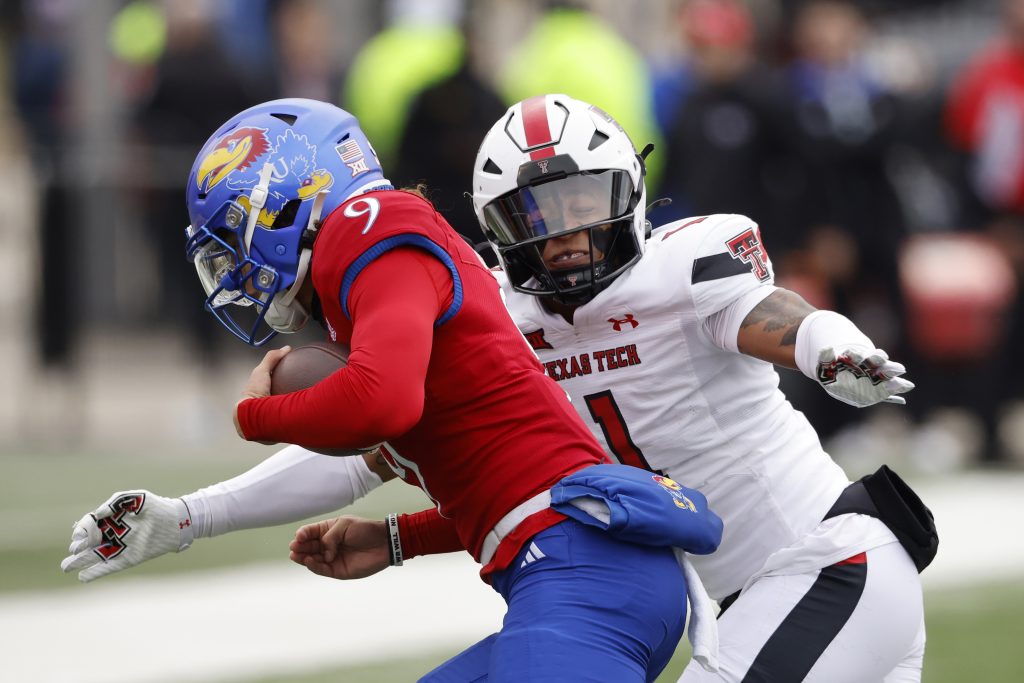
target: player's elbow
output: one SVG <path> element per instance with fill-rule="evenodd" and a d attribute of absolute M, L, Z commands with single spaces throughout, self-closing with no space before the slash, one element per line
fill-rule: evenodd
<path fill-rule="evenodd" d="M 399 437 L 412 429 L 422 418 L 424 406 L 424 394 L 421 390 L 407 390 L 389 393 L 370 401 L 364 406 L 363 419 L 364 428 L 373 443 Z"/>

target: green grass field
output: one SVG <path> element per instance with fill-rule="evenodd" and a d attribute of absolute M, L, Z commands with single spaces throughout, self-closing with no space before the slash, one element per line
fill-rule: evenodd
<path fill-rule="evenodd" d="M 161 448 L 65 453 L 6 448 L 0 458 L 0 513 L 17 523 L 0 526 L 0 596 L 31 590 L 75 590 L 77 581 L 59 571 L 59 561 L 64 557 L 72 522 L 117 490 L 142 487 L 164 495 L 178 495 L 238 473 L 273 452 L 263 447 L 242 445 L 225 451 L 208 450 L 173 453 Z M 928 683 L 1017 683 L 1024 680 L 1024 650 L 1019 641 L 1024 629 L 1024 576 L 1020 582 L 976 585 L 926 593 L 928 642 L 924 680 Z M 200 541 L 184 555 L 169 555 L 131 571 L 135 575 L 153 575 L 271 560 L 286 561 L 284 549 L 293 532 L 293 524 L 272 529 L 242 532 L 212 541 Z M 455 652 L 442 651 L 417 659 L 393 659 L 379 665 L 337 669 L 301 677 L 259 679 L 259 683 L 318 683 L 330 681 L 392 682 L 413 680 Z M 419 509 L 424 504 L 421 494 L 412 488 L 393 484 L 375 492 L 353 509 L 355 513 L 377 517 L 387 511 Z M 688 658 L 683 647 L 658 681 L 675 681 Z"/>

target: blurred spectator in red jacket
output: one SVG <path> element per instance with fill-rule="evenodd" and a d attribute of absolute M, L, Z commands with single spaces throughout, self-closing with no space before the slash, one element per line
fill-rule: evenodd
<path fill-rule="evenodd" d="M 952 142 L 970 156 L 970 186 L 983 205 L 994 212 L 1024 213 L 1024 0 L 1004 0 L 1004 31 L 974 58 L 956 79 L 950 92 L 946 114 L 947 131 Z"/>

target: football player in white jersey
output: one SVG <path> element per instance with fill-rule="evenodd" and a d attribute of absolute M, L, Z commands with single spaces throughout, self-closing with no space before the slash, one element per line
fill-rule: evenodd
<path fill-rule="evenodd" d="M 610 455 L 623 462 L 656 471 L 702 491 L 726 525 L 719 551 L 691 559 L 709 592 L 725 609 L 719 620 L 718 672 L 712 673 L 691 662 L 681 681 L 819 681 L 823 682 L 920 681 L 925 639 L 919 572 L 900 535 L 854 500 L 858 490 L 824 451 L 810 423 L 784 399 L 773 364 L 800 370 L 836 399 L 860 407 L 885 401 L 899 404 L 913 385 L 901 377 L 904 371 L 842 315 L 814 309 L 795 293 L 774 286 L 772 266 L 756 223 L 741 215 L 709 215 L 676 222 L 651 230 L 646 220 L 643 160 L 617 123 L 601 110 L 563 95 L 546 95 L 513 105 L 485 138 L 475 166 L 473 197 L 478 216 L 504 268 L 496 273 L 512 315 L 551 377 L 560 383 Z M 146 492 L 120 492 L 76 525 L 64 567 L 85 582 L 189 545 L 192 538 L 293 521 L 341 508 L 392 476 L 371 458 L 324 458 L 292 446 L 236 478 L 172 500 Z M 136 539 L 122 538 L 117 555 L 105 558 L 106 539 L 95 521 L 117 513 L 119 499 L 141 493 L 148 495 L 151 505 L 134 519 Z"/>
<path fill-rule="evenodd" d="M 643 159 L 614 120 L 599 109 L 560 94 L 532 98 L 513 106 L 484 139 L 475 167 L 473 201 L 482 225 L 501 262 L 500 278 L 510 312 L 552 378 L 561 384 L 608 451 L 620 461 L 659 472 L 702 491 L 726 525 L 718 552 L 691 559 L 710 595 L 728 608 L 720 619 L 720 670 L 714 674 L 690 663 L 682 681 L 920 681 L 924 634 L 921 588 L 916 566 L 886 523 L 866 514 L 836 514 L 835 504 L 851 482 L 823 449 L 812 426 L 780 393 L 774 364 L 803 371 L 836 399 L 861 407 L 884 401 L 900 404 L 913 385 L 901 377 L 904 371 L 842 315 L 814 309 L 795 293 L 774 286 L 772 267 L 757 224 L 745 216 L 721 214 L 684 219 L 649 231 L 644 209 Z"/>

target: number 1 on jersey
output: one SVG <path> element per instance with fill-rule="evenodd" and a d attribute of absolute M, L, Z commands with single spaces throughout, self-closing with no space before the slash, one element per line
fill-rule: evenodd
<path fill-rule="evenodd" d="M 594 420 L 601 428 L 609 448 L 621 463 L 647 470 L 653 471 L 647 462 L 641 450 L 634 444 L 624 419 L 611 391 L 607 390 L 593 394 L 585 395 L 584 399 Z"/>

